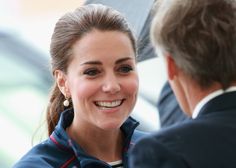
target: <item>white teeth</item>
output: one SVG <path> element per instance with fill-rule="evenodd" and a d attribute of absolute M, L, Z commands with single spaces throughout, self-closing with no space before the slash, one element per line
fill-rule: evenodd
<path fill-rule="evenodd" d="M 120 105 L 121 105 L 122 101 L 120 100 L 115 100 L 117 101 L 107 102 L 101 102 L 103 101 L 96 102 L 96 105 L 103 107 L 108 107 L 109 108 L 116 107 Z"/>

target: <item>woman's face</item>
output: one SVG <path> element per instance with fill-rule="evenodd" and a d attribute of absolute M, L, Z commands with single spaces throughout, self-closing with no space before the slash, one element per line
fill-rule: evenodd
<path fill-rule="evenodd" d="M 94 30 L 83 37 L 72 46 L 72 54 L 73 58 L 68 67 L 68 70 L 65 79 L 65 84 L 68 88 L 69 93 L 72 99 L 75 114 L 74 121 L 76 125 L 89 126 L 94 126 L 106 130 L 108 130 L 120 127 L 130 114 L 136 102 L 137 93 L 139 84 L 135 61 L 135 54 L 129 37 L 124 33 L 116 31 L 102 31 Z"/>

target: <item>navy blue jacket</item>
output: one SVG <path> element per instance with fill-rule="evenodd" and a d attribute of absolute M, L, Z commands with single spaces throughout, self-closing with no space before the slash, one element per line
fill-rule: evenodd
<path fill-rule="evenodd" d="M 50 168 L 48 167 L 55 168 L 111 168 L 111 166 L 104 162 L 96 158 L 89 155 L 76 143 L 70 139 L 64 129 L 69 126 L 73 119 L 73 111 L 69 109 L 63 112 L 57 125 L 54 131 L 48 139 L 39 144 L 34 147 L 16 163 L 13 167 L 16 168 Z M 138 126 L 138 122 L 133 119 L 134 118 L 129 117 L 126 121 L 121 127 L 121 129 L 124 133 L 125 139 L 123 150 L 123 164 L 125 168 L 129 167 L 127 163 L 128 157 L 128 151 L 135 141 L 145 133 L 140 132 L 134 129 Z"/>
<path fill-rule="evenodd" d="M 129 157 L 130 161 L 130 168 L 236 168 L 236 91 L 232 92 L 228 92 L 214 98 L 204 105 L 196 119 L 187 121 L 181 124 L 164 129 L 152 135 L 145 137 L 138 141 L 132 150 Z"/>

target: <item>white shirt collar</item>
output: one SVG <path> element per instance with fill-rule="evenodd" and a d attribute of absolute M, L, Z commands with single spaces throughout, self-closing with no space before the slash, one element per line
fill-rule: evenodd
<path fill-rule="evenodd" d="M 231 86 L 233 87 L 230 87 L 224 91 L 223 89 L 217 90 L 211 93 L 205 97 L 196 105 L 192 114 L 192 118 L 195 119 L 198 115 L 203 106 L 212 99 L 224 93 L 229 92 L 236 91 L 236 86 Z"/>

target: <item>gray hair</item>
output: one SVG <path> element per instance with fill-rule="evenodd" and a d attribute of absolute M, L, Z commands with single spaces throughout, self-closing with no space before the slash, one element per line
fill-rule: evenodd
<path fill-rule="evenodd" d="M 156 11 L 154 19 L 152 23 L 151 34 L 152 41 L 155 46 L 164 52 L 170 53 L 179 68 L 180 68 L 187 74 L 197 81 L 202 88 L 206 88 L 215 82 L 221 83 L 223 89 L 229 87 L 232 82 L 236 81 L 236 0 L 158 0 L 156 6 Z"/>

